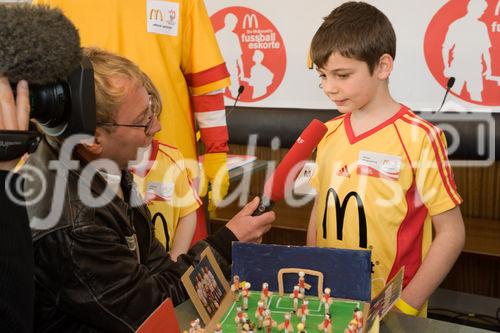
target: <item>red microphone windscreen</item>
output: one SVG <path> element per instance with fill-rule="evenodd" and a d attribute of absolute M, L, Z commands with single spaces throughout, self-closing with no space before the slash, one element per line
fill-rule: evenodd
<path fill-rule="evenodd" d="M 290 149 L 269 179 L 266 182 L 264 188 L 264 195 L 269 198 L 274 202 L 283 200 L 285 194 L 286 182 L 294 181 L 301 169 L 304 161 L 308 159 L 321 140 L 327 132 L 326 124 L 314 118 L 311 122 L 301 134 L 294 144 Z"/>

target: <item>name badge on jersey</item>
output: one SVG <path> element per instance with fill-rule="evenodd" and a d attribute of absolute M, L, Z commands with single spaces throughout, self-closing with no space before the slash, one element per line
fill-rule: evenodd
<path fill-rule="evenodd" d="M 309 183 L 317 167 L 316 163 L 312 162 L 306 162 L 303 168 L 297 177 L 294 183 L 293 190 L 294 193 L 300 195 L 316 195 L 317 192 Z"/>
<path fill-rule="evenodd" d="M 148 0 L 147 3 L 146 15 L 147 25 L 147 32 L 168 35 L 173 36 L 177 36 L 178 32 L 178 26 L 180 13 L 179 8 L 179 3 L 171 2 L 167 1 L 153 0 Z"/>
<path fill-rule="evenodd" d="M 357 173 L 361 175 L 366 175 L 374 177 L 396 180 L 399 179 L 401 167 L 401 157 L 399 156 L 390 155 L 367 151 L 360 151 L 358 159 Z"/>
<path fill-rule="evenodd" d="M 155 201 L 171 201 L 173 197 L 174 188 L 174 184 L 172 183 L 148 182 L 146 190 L 146 202 Z"/>

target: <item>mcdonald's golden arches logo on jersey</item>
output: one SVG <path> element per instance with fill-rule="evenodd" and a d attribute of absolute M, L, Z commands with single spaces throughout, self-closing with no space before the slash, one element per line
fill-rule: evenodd
<path fill-rule="evenodd" d="M 177 36 L 178 31 L 179 3 L 175 2 L 154 0 L 148 0 L 147 3 L 146 15 L 147 17 L 147 31 L 153 33 L 168 35 L 173 36 Z"/>

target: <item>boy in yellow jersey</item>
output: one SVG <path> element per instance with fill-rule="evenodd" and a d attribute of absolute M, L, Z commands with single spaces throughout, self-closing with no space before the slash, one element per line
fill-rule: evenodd
<path fill-rule="evenodd" d="M 153 140 L 152 143 L 144 153 L 142 161 L 130 169 L 134 174 L 134 179 L 151 213 L 156 237 L 168 251 L 172 259 L 176 260 L 179 255 L 186 253 L 189 249 L 196 225 L 196 209 L 200 206 L 201 202 L 197 194 L 184 164 L 184 158 L 177 148 Z"/>
<path fill-rule="evenodd" d="M 323 91 L 336 105 L 342 115 L 328 122 L 328 131 L 318 147 L 316 162 L 317 168 L 311 182 L 318 192 L 310 218 L 307 237 L 307 245 L 355 249 L 368 249 L 372 251 L 372 296 L 377 294 L 401 267 L 405 266 L 404 287 L 401 300 L 397 304 L 398 310 L 414 315 L 426 313 L 426 301 L 448 273 L 461 251 L 465 240 L 463 220 L 458 206 L 462 201 L 457 191 L 447 156 L 445 136 L 441 130 L 417 116 L 410 109 L 392 99 L 388 86 L 389 77 L 392 72 L 396 46 L 396 37 L 392 26 L 387 17 L 374 6 L 361 2 L 347 2 L 333 10 L 325 19 L 313 38 L 311 45 L 311 59 L 319 74 Z M 436 234 L 432 240 L 432 227 Z"/>

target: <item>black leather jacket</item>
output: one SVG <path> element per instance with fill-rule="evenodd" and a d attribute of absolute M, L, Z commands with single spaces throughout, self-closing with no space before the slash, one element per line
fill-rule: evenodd
<path fill-rule="evenodd" d="M 91 181 L 81 174 L 83 169 L 71 170 L 65 176 L 47 168 L 49 161 L 58 159 L 58 152 L 44 140 L 27 165 L 38 167 L 47 179 L 48 186 L 41 200 L 28 208 L 31 223 L 35 261 L 35 330 L 41 332 L 92 332 L 97 331 L 120 332 L 133 332 L 164 299 L 170 297 L 176 305 L 189 298 L 180 280 L 184 272 L 199 259 L 199 254 L 210 245 L 223 271 L 228 275 L 231 259 L 231 242 L 236 240 L 234 234 L 225 227 L 206 240 L 198 242 L 187 255 L 180 256 L 176 263 L 172 261 L 162 246 L 154 237 L 148 209 L 143 205 L 134 207 L 133 203 L 138 200 L 130 173 L 124 171 L 121 184 L 125 201 L 107 191 L 105 179 L 97 174 Z M 93 208 L 84 204 L 78 191 L 79 187 L 103 201 L 110 201 L 105 206 Z M 57 204 L 62 204 L 62 212 L 42 223 L 33 218 L 43 218 L 58 210 Z M 35 191 L 40 189 L 40 181 L 26 182 L 24 187 Z M 64 178 L 68 183 L 60 190 L 53 191 Z M 47 221 L 51 224 L 47 230 Z"/>

